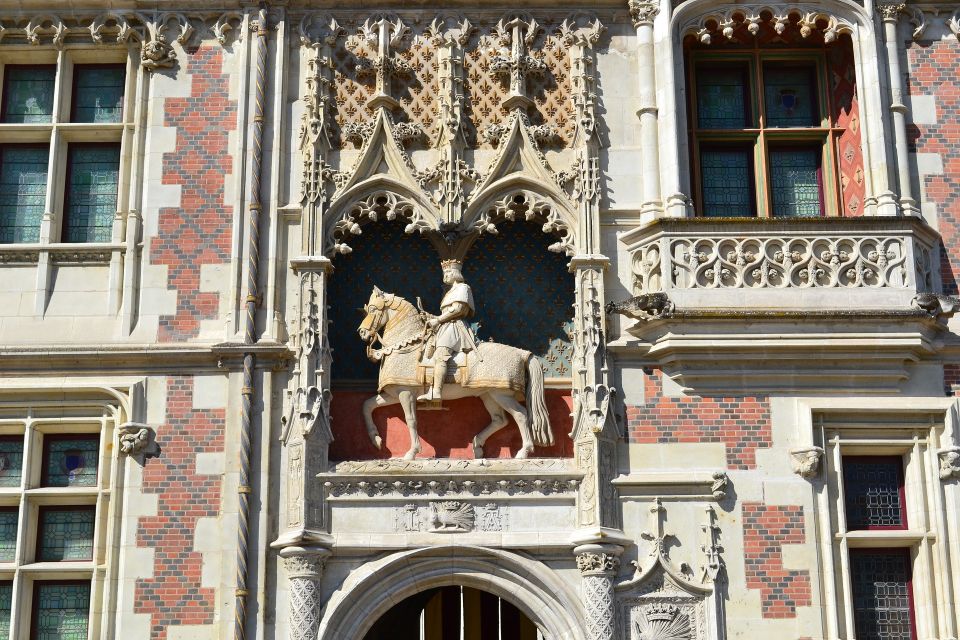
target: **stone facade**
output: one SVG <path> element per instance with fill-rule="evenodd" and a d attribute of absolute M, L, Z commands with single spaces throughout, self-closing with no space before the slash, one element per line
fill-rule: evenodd
<path fill-rule="evenodd" d="M 858 637 L 853 560 L 877 548 L 906 550 L 912 577 L 912 638 L 960 638 L 960 424 L 957 278 L 960 222 L 960 6 L 956 2 L 747 4 L 697 0 L 495 3 L 377 3 L 220 1 L 214 8 L 189 0 L 47 3 L 25 0 L 0 10 L 0 99 L 12 105 L 18 64 L 51 70 L 52 113 L 26 124 L 0 115 L 0 172 L 13 171 L 8 149 L 45 149 L 48 170 L 37 218 L 39 241 L 0 243 L 0 512 L 20 508 L 13 556 L 0 558 L 0 624 L 8 585 L 11 638 L 35 637 L 44 585 L 88 590 L 85 638 L 360 640 L 390 608 L 426 590 L 454 585 L 484 591 L 512 604 L 549 640 L 719 639 L 768 635 L 852 640 Z M 769 65 L 764 52 L 813 66 L 825 106 L 823 131 L 769 139 L 821 148 L 822 217 L 699 218 L 703 191 L 694 144 L 693 59 Z M 440 305 L 440 262 L 455 260 L 491 299 L 476 299 L 480 351 L 491 340 L 519 343 L 523 368 L 506 372 L 506 356 L 486 364 L 511 377 L 506 406 L 471 397 L 399 407 L 362 368 L 336 369 L 354 353 L 386 357 L 420 343 L 385 344 L 387 317 L 364 346 L 354 326 L 400 299 L 429 312 Z M 76 145 L 115 145 L 121 158 L 107 242 L 62 242 L 76 196 L 68 188 Z M 898 460 L 903 527 L 858 528 L 844 500 L 853 463 Z M 79 505 L 93 513 L 90 556 L 60 567 L 43 558 L 42 514 Z M 104 124 L 75 121 L 79 70 L 105 64 L 123 68 L 122 115 Z M 54 491 L 49 481 L 52 442 L 78 434 L 97 444 L 95 483 Z M 531 444 L 517 428 L 538 395 L 553 432 Z M 561 322 L 516 299 L 544 289 L 564 296 Z M 0 205 L 0 227 L 27 218 L 27 199 Z M 22 478 L 4 485 L 12 460 L 21 460 Z M 495 318 L 508 318 L 517 331 L 497 336 Z M 487 425 L 499 434 L 486 445 L 473 439 Z M 385 281 L 397 290 L 369 297 Z"/>

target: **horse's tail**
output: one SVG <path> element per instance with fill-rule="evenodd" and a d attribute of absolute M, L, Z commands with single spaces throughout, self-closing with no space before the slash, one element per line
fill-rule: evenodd
<path fill-rule="evenodd" d="M 554 440 L 545 399 L 543 368 L 540 362 L 534 355 L 530 355 L 527 362 L 528 378 L 527 376 L 526 402 L 534 444 L 543 447 L 554 445 Z"/>

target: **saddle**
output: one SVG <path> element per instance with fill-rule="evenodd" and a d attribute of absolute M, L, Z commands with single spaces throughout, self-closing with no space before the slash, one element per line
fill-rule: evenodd
<path fill-rule="evenodd" d="M 456 354 L 451 360 L 447 362 L 447 370 L 444 377 L 444 384 L 450 383 L 457 384 L 463 386 L 467 386 L 468 382 L 468 354 L 461 351 Z M 433 384 L 434 374 L 434 366 L 432 360 L 422 360 L 417 364 L 416 373 L 416 377 L 417 383 L 428 386 Z"/>

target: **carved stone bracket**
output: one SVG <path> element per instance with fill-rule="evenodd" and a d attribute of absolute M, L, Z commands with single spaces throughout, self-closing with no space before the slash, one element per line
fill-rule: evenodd
<path fill-rule="evenodd" d="M 945 481 L 953 479 L 960 479 L 960 447 L 956 446 L 941 448 L 937 452 L 940 467 L 939 472 L 940 478 Z"/>
<path fill-rule="evenodd" d="M 820 460 L 824 452 L 823 448 L 815 446 L 805 448 L 795 449 L 790 451 L 793 472 L 810 481 L 817 476 L 819 472 L 819 466 Z"/>
<path fill-rule="evenodd" d="M 155 430 L 147 424 L 132 422 L 125 422 L 118 427 L 118 450 L 122 455 L 126 455 L 144 460 L 158 456 L 161 450 L 155 439 Z"/>
<path fill-rule="evenodd" d="M 315 640 L 318 632 L 323 602 L 320 584 L 325 563 L 331 553 L 328 549 L 317 547 L 285 547 L 280 552 L 289 582 L 290 615 L 289 628 L 289 639 L 294 640 Z"/>

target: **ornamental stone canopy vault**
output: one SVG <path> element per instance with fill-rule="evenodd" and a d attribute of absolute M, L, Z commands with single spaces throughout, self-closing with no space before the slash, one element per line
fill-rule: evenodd
<path fill-rule="evenodd" d="M 629 0 L 497 2 L 241 0 L 19 0 L 0 9 L 0 636 L 335 640 L 417 639 L 698 640 L 762 636 L 790 638 L 959 638 L 960 494 L 958 279 L 960 6 L 955 2 L 749 2 Z"/>

